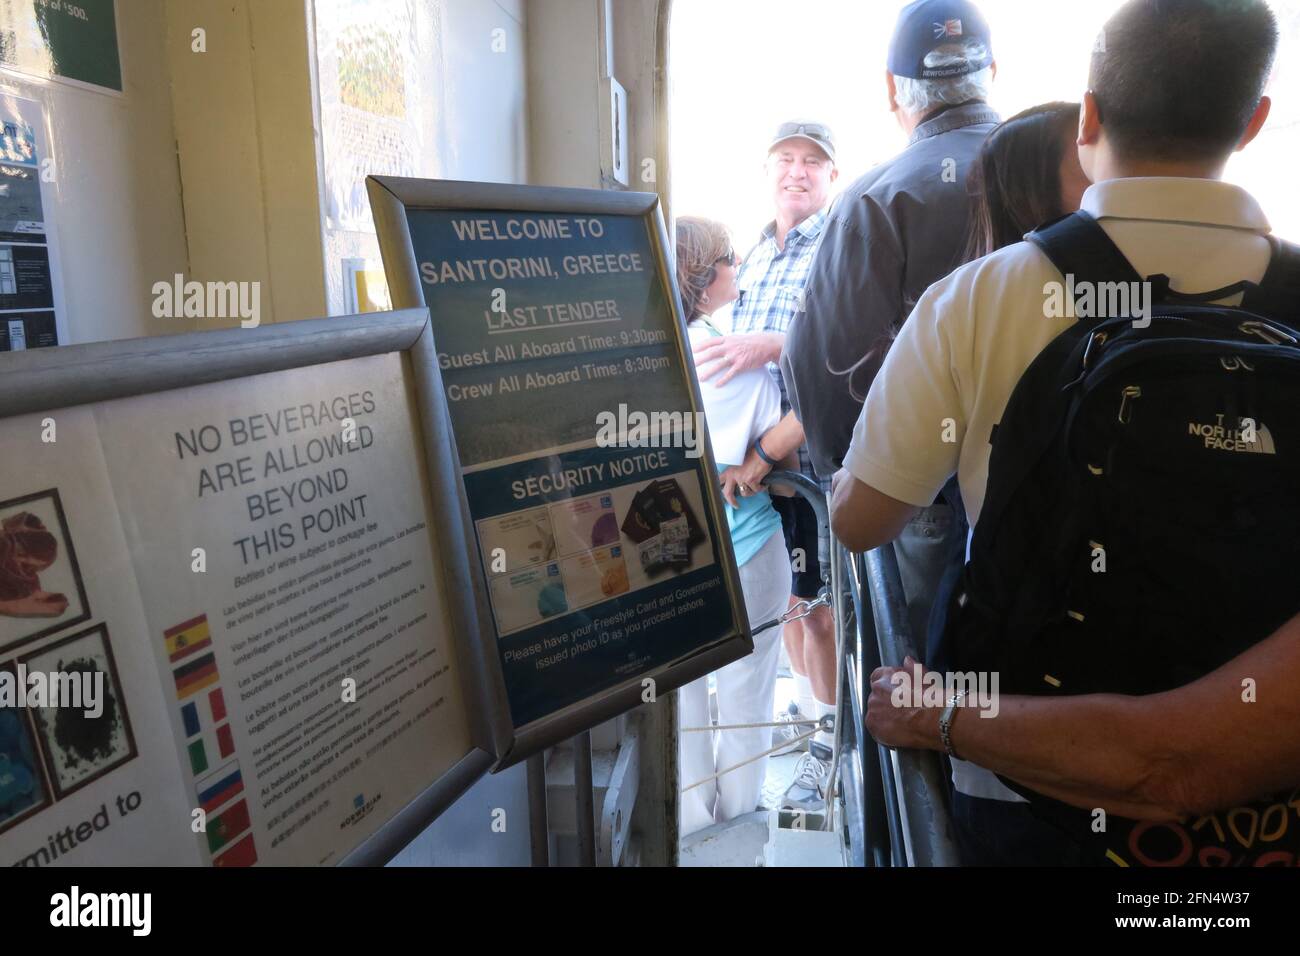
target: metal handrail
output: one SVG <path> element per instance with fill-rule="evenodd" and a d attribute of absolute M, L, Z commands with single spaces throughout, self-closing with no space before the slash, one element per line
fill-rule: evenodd
<path fill-rule="evenodd" d="M 944 801 L 945 788 L 942 766 L 936 752 L 900 748 L 889 751 L 900 816 L 906 863 L 910 866 L 956 866 L 959 860 L 950 820 Z M 881 662 L 888 666 L 901 667 L 906 656 L 918 657 L 911 638 L 906 604 L 896 555 L 892 544 L 887 544 L 862 556 L 875 621 L 883 625 L 874 628 Z"/>
<path fill-rule="evenodd" d="M 864 574 L 861 558 L 839 548 L 841 560 L 848 559 L 849 573 L 846 580 L 856 622 L 851 654 L 846 654 L 846 680 L 853 689 L 854 726 L 861 758 L 866 811 L 865 828 L 862 838 L 873 865 L 883 867 L 905 858 L 901 819 L 893 776 L 894 771 L 887 747 L 874 743 L 865 729 L 865 681 L 879 664 L 879 652 L 874 636 L 875 627 L 871 604 L 862 602 Z"/>
<path fill-rule="evenodd" d="M 779 484 L 788 486 L 813 507 L 820 525 L 829 526 L 829 511 L 825 496 L 817 482 L 800 473 L 786 470 L 777 470 L 769 473 L 762 484 L 766 485 Z"/>
<path fill-rule="evenodd" d="M 863 697 L 863 676 L 868 673 L 863 653 L 862 626 L 863 614 L 871 612 L 864 609 L 857 578 L 858 570 L 847 551 L 836 547 L 832 558 L 842 568 L 848 562 L 848 572 L 840 576 L 849 599 L 841 609 L 845 616 L 844 634 L 853 638 L 845 641 L 844 664 L 840 671 L 840 687 L 849 705 L 850 721 L 845 724 L 845 731 L 853 730 L 853 739 L 844 749 L 852 771 L 845 780 L 845 817 L 858 820 L 860 830 L 849 830 L 849 863 L 856 866 L 888 866 L 891 859 L 891 834 L 883 781 L 880 776 L 880 755 L 878 747 L 866 733 L 866 701 Z"/>
<path fill-rule="evenodd" d="M 834 597 L 839 683 L 836 726 L 839 789 L 844 801 L 852 865 L 953 866 L 959 861 L 945 798 L 944 772 L 938 755 L 931 751 L 888 748 L 873 742 L 864 726 L 869 674 L 882 663 L 901 668 L 906 655 L 916 657 L 897 558 L 892 542 L 863 555 L 852 555 L 832 536 L 831 586 Z M 801 473 L 774 470 L 764 483 L 788 485 L 811 504 L 821 525 L 829 529 L 829 507 L 820 487 Z"/>

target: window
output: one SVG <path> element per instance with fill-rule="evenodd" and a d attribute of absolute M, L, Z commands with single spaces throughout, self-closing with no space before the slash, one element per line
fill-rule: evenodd
<path fill-rule="evenodd" d="M 836 132 L 841 187 L 907 145 L 888 107 L 884 82 L 886 54 L 899 3 L 864 3 L 859 0 L 804 0 L 796 5 L 778 0 L 673 0 L 670 30 L 671 70 L 670 112 L 673 213 L 714 217 L 732 228 L 738 249 L 745 249 L 770 217 L 761 167 L 769 136 L 781 121 L 797 117 L 824 121 Z M 993 104 L 1005 117 L 1048 100 L 1078 100 L 1085 89 L 1090 51 L 1103 23 L 1121 4 L 1121 0 L 1043 4 L 1042 0 L 982 0 L 980 5 L 992 27 L 998 68 Z M 1246 188 L 1261 202 L 1277 234 L 1300 242 L 1300 193 L 1290 181 L 1300 147 L 1300 99 L 1290 94 L 1300 88 L 1300 0 L 1270 0 L 1283 36 L 1272 83 L 1273 113 L 1258 140 L 1231 160 L 1226 178 Z"/>

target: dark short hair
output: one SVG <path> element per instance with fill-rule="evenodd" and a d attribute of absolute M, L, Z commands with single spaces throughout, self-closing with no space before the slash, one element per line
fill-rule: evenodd
<path fill-rule="evenodd" d="M 1263 94 L 1278 46 L 1277 20 L 1264 0 L 1129 0 L 1106 24 L 1093 52 L 1088 82 L 1099 108 L 1103 128 L 1114 150 L 1122 156 L 1166 160 L 1183 159 L 1202 160 L 1227 155 L 1238 144 Z"/>
<path fill-rule="evenodd" d="M 964 260 L 970 261 L 1022 240 L 1025 233 L 1072 210 L 1063 209 L 1061 171 L 1067 145 L 1071 150 L 1079 121 L 1079 103 L 1052 102 L 1030 108 L 1000 123 L 985 140 L 968 179 L 968 188 L 976 198 Z"/>

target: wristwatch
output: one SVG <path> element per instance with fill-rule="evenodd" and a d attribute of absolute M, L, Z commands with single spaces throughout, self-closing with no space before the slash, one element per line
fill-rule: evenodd
<path fill-rule="evenodd" d="M 941 741 L 947 754 L 953 758 L 960 759 L 953 746 L 951 738 L 951 729 L 956 710 L 960 707 L 965 696 L 965 692 L 959 692 L 954 694 L 948 699 L 946 707 L 940 716 L 939 727 Z"/>

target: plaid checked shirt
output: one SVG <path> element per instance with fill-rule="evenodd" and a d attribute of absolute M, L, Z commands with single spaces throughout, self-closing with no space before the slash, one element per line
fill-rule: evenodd
<path fill-rule="evenodd" d="M 799 309 L 801 294 L 810 272 L 814 255 L 827 216 L 823 209 L 803 221 L 787 235 L 784 249 L 778 249 L 775 239 L 775 223 L 768 224 L 757 244 L 746 257 L 737 281 L 741 293 L 732 310 L 732 332 L 737 333 L 772 332 L 787 333 Z M 781 390 L 783 415 L 791 410 L 779 365 L 770 362 L 768 368 Z M 817 479 L 811 465 L 806 446 L 801 445 L 798 451 L 800 469 L 805 475 Z"/>

